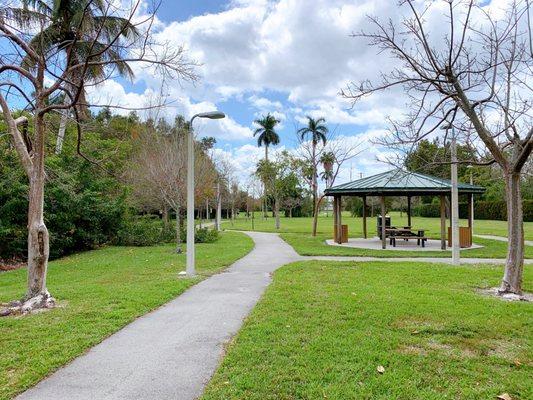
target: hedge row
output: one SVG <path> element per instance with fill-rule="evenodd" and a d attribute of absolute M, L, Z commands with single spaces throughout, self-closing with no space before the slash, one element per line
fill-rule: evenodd
<path fill-rule="evenodd" d="M 150 246 L 162 243 L 170 243 L 176 241 L 176 233 L 174 224 L 164 225 L 163 221 L 156 217 L 148 215 L 125 221 L 117 233 L 117 237 L 113 242 L 113 244 L 125 246 Z M 218 231 L 214 229 L 209 229 L 206 227 L 195 229 L 195 243 L 211 243 L 216 241 L 219 237 Z M 186 243 L 186 233 L 185 229 L 180 229 L 180 238 L 183 243 Z"/>
<path fill-rule="evenodd" d="M 474 218 L 480 220 L 507 220 L 507 210 L 505 201 L 476 201 L 474 208 Z M 440 218 L 440 204 L 423 204 L 412 208 L 412 214 L 415 216 Z M 524 200 L 523 204 L 524 222 L 533 222 L 533 200 Z M 468 214 L 468 203 L 459 203 L 459 212 L 460 218 L 467 218 Z"/>

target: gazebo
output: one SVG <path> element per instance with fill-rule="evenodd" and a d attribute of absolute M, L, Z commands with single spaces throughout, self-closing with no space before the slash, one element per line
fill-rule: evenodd
<path fill-rule="evenodd" d="M 441 249 L 446 251 L 446 197 L 451 195 L 452 186 L 451 181 L 423 174 L 398 169 L 389 171 L 343 184 L 335 186 L 325 190 L 325 195 L 333 197 L 334 237 L 335 243 L 341 243 L 342 235 L 341 196 L 357 196 L 363 199 L 363 233 L 365 240 L 367 236 L 367 197 L 372 196 L 379 197 L 381 202 L 381 234 L 382 248 L 386 249 L 386 219 L 385 196 L 407 196 L 407 211 L 408 225 L 411 226 L 411 196 L 440 196 L 440 231 Z M 483 193 L 485 188 L 474 185 L 459 183 L 458 188 L 459 195 L 468 195 L 468 225 L 470 229 L 470 243 L 471 241 L 473 217 L 472 212 L 473 195 Z"/>

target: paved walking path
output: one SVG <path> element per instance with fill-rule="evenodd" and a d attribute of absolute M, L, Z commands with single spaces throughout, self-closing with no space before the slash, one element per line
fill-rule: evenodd
<path fill-rule="evenodd" d="M 224 272 L 205 279 L 162 307 L 138 319 L 102 342 L 89 351 L 18 397 L 19 400 L 102 400 L 126 399 L 145 400 L 177 400 L 197 398 L 214 372 L 223 354 L 223 347 L 240 328 L 244 319 L 255 305 L 270 282 L 272 272 L 286 263 L 303 260 L 369 261 L 397 262 L 412 261 L 420 262 L 449 263 L 450 259 L 432 258 L 318 257 L 301 257 L 275 233 L 245 232 L 255 240 L 255 248 L 247 255 L 232 265 Z M 461 262 L 474 263 L 503 263 L 503 260 L 478 259 L 463 258 Z"/>
<path fill-rule="evenodd" d="M 472 236 L 474 236 L 487 239 L 495 240 L 504 242 L 508 242 L 508 238 L 506 237 L 497 236 L 491 235 L 481 235 L 475 234 Z M 525 240 L 524 243 L 528 246 L 533 246 L 533 241 L 531 241 Z"/>
<path fill-rule="evenodd" d="M 252 251 L 224 272 L 204 280 L 162 307 L 136 320 L 89 351 L 18 397 L 19 400 L 33 399 L 38 400 L 107 400 L 120 399 L 137 400 L 194 399 L 198 397 L 215 370 L 223 353 L 223 347 L 241 327 L 243 320 L 255 305 L 271 280 L 270 273 L 284 264 L 303 259 L 277 235 L 249 232 L 257 245 Z"/>

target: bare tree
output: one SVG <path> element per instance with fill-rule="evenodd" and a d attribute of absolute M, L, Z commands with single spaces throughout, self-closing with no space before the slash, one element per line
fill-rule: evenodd
<path fill-rule="evenodd" d="M 182 253 L 181 243 L 180 212 L 185 200 L 187 154 L 186 149 L 187 131 L 169 132 L 163 132 L 148 128 L 141 136 L 138 143 L 138 150 L 133 158 L 131 173 L 131 180 L 136 191 L 143 191 L 149 188 L 149 195 L 160 200 L 158 201 L 174 211 L 176 216 L 176 253 Z"/>
<path fill-rule="evenodd" d="M 311 141 L 307 141 L 303 139 L 298 134 L 299 145 L 296 151 L 298 158 L 302 161 L 300 174 L 302 178 L 307 184 L 312 192 L 317 182 L 315 174 L 318 174 L 320 161 L 326 153 L 331 157 L 331 163 L 328 167 L 326 184 L 325 188 L 329 188 L 333 186 L 344 162 L 351 160 L 361 152 L 360 148 L 361 144 L 357 141 L 343 140 L 337 136 L 335 130 L 328 133 L 327 140 L 325 142 L 319 142 L 315 144 Z M 321 203 L 324 198 L 324 193 L 317 194 L 317 199 L 314 205 L 312 232 L 313 237 L 317 235 L 318 217 Z"/>
<path fill-rule="evenodd" d="M 533 148 L 533 133 L 531 108 L 533 53 L 529 1 L 513 1 L 502 18 L 497 18 L 485 7 L 472 0 L 446 0 L 446 10 L 442 12 L 442 2 L 421 3 L 410 0 L 402 0 L 399 6 L 405 8 L 409 15 L 396 24 L 391 21 L 384 22 L 370 16 L 375 32 L 363 32 L 353 35 L 368 40 L 370 44 L 399 61 L 391 71 L 383 71 L 381 83 L 366 81 L 349 85 L 341 94 L 355 102 L 372 93 L 394 88 L 403 89 L 411 101 L 412 110 L 402 121 L 392 121 L 393 127 L 391 134 L 382 140 L 385 145 L 408 148 L 424 138 L 447 135 L 439 128 L 443 122 L 451 123 L 462 140 L 491 155 L 487 164 L 495 163 L 501 168 L 505 182 L 508 217 L 508 253 L 500 293 L 521 293 L 524 250 L 523 217 L 521 191 L 521 174 Z M 445 24 L 446 33 L 439 37 L 431 33 L 427 16 L 436 12 Z"/>
<path fill-rule="evenodd" d="M 70 38 L 50 47 L 40 46 L 41 42 L 31 40 L 34 32 L 45 30 L 52 22 L 47 14 L 40 12 L 41 2 L 27 2 L 27 14 L 38 15 L 35 19 L 16 18 L 10 0 L 2 0 L 0 4 L 0 38 L 3 50 L 0 56 L 0 107 L 14 145 L 29 181 L 28 242 L 28 282 L 26 295 L 21 301 L 13 303 L 8 312 L 29 312 L 35 308 L 53 307 L 55 303 L 46 286 L 49 251 L 49 233 L 44 221 L 44 209 L 45 165 L 47 137 L 46 114 L 71 110 L 76 120 L 80 119 L 79 106 L 91 107 L 84 98 L 84 91 L 90 85 L 96 85 L 114 76 L 124 64 L 138 63 L 167 79 L 179 80 L 195 78 L 192 65 L 186 58 L 182 48 L 171 48 L 167 44 L 156 42 L 151 33 L 155 14 L 138 15 L 140 0 L 125 9 L 119 9 L 113 0 L 87 1 L 85 10 L 81 15 L 79 33 L 83 23 L 93 23 L 97 25 L 91 32 L 82 35 L 74 31 Z M 110 31 L 105 29 L 117 16 L 127 22 Z M 83 158 L 81 124 L 77 124 L 78 134 L 78 152 Z M 135 27 L 139 35 L 123 35 L 124 30 Z M 99 79 L 92 79 L 96 70 L 103 71 Z M 81 41 L 83 41 L 83 52 L 75 52 Z M 60 96 L 66 96 L 68 101 L 53 101 Z M 27 112 L 22 116 L 16 112 L 22 108 Z M 33 129 L 26 129 L 31 122 Z"/>

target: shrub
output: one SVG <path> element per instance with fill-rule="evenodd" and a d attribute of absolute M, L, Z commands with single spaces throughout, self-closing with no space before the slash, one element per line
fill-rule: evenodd
<path fill-rule="evenodd" d="M 195 242 L 198 243 L 212 243 L 218 240 L 219 236 L 219 232 L 215 229 L 209 229 L 206 227 L 202 227 L 204 228 L 198 228 L 195 233 Z M 186 242 L 186 234 L 185 234 L 183 240 L 183 242 Z M 183 233 L 185 233 L 186 232 L 184 230 Z"/>
<path fill-rule="evenodd" d="M 130 219 L 124 222 L 118 232 L 114 243 L 118 245 L 129 246 L 149 246 L 162 243 L 168 243 L 175 240 L 175 230 L 170 226 L 165 228 L 163 221 L 156 217 L 152 216 L 143 216 Z"/>
<path fill-rule="evenodd" d="M 115 244 L 126 246 L 149 246 L 164 243 L 170 243 L 176 240 L 174 224 L 170 224 L 166 228 L 163 222 L 158 217 L 150 216 L 142 216 L 130 220 L 123 224 L 122 228 L 119 230 Z M 197 228 L 195 232 L 195 243 L 211 243 L 219 239 L 219 234 L 217 230 L 205 228 Z M 186 243 L 186 229 L 181 229 L 180 234 L 180 238 L 183 243 Z"/>

